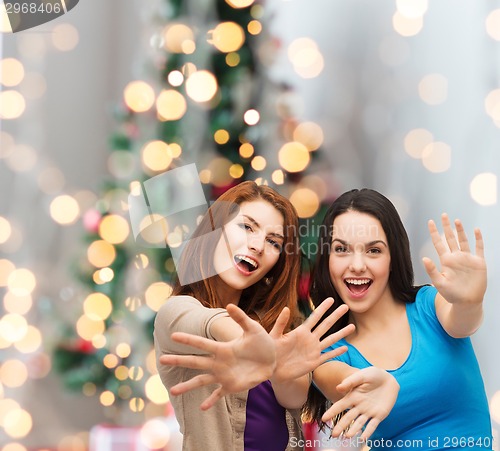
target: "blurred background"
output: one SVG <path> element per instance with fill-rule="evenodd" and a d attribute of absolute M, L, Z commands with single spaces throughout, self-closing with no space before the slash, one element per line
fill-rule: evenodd
<path fill-rule="evenodd" d="M 0 9 L 0 450 L 178 450 L 179 440 L 168 397 L 156 373 L 152 339 L 154 314 L 169 295 L 174 265 L 163 235 L 151 232 L 136 244 L 129 222 L 128 195 L 139 189 L 144 181 L 167 170 L 195 163 L 208 201 L 244 179 L 268 184 L 290 198 L 301 216 L 305 285 L 315 240 L 314 227 L 331 201 L 346 189 L 368 187 L 379 190 L 396 204 L 410 236 L 417 283 L 428 282 L 420 257 L 437 258 L 427 233 L 427 221 L 444 212 L 462 219 L 470 238 L 474 227 L 482 228 L 489 274 L 483 327 L 472 337 L 485 381 L 496 442 L 500 425 L 500 361 L 495 347 L 500 343 L 500 252 L 498 193 L 500 138 L 500 0 L 400 0 L 396 1 L 256 0 L 84 0 L 58 19 L 14 34 L 3 3 Z M 168 239 L 174 244 L 181 230 L 168 230 Z"/>

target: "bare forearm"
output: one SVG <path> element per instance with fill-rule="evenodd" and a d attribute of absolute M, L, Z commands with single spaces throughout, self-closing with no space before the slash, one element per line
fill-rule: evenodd
<path fill-rule="evenodd" d="M 297 409 L 302 407 L 306 400 L 311 380 L 311 376 L 307 374 L 298 378 L 285 381 L 277 381 L 272 378 L 270 380 L 277 400 L 282 407 L 289 409 Z"/>
<path fill-rule="evenodd" d="M 344 394 L 337 391 L 336 387 L 346 378 L 359 370 L 350 366 L 345 363 L 337 361 L 329 361 L 317 368 L 313 373 L 313 380 L 315 384 L 327 399 L 328 399 L 332 402 L 336 402 L 344 396 Z"/>
<path fill-rule="evenodd" d="M 210 326 L 210 333 L 213 338 L 217 341 L 225 342 L 230 341 L 237 338 L 241 336 L 243 332 L 240 326 L 230 317 L 220 317 L 213 321 Z"/>

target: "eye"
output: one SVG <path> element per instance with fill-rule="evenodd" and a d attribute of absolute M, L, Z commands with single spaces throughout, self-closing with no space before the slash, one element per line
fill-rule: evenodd
<path fill-rule="evenodd" d="M 267 242 L 270 244 L 279 251 L 283 250 L 282 249 L 282 244 L 280 242 L 276 241 L 271 238 L 267 238 Z"/>
<path fill-rule="evenodd" d="M 348 252 L 348 248 L 346 246 L 340 245 L 335 245 L 334 248 L 334 252 L 337 253 L 344 253 Z"/>
<path fill-rule="evenodd" d="M 245 223 L 239 223 L 238 225 L 240 228 L 251 232 L 252 231 L 253 231 L 252 227 L 249 224 Z"/>
<path fill-rule="evenodd" d="M 378 254 L 382 253 L 382 250 L 378 248 L 370 248 L 369 250 L 368 248 L 368 253 L 371 254 Z"/>

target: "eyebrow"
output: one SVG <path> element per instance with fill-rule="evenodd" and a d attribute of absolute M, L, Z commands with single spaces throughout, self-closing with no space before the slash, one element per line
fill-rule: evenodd
<path fill-rule="evenodd" d="M 382 240 L 375 240 L 364 244 L 367 247 L 373 246 L 377 244 L 381 244 L 386 247 L 388 247 L 388 245 Z M 333 242 L 337 241 L 343 245 L 345 246 L 349 246 L 351 244 L 347 242 L 338 238 L 334 238 L 332 241 L 332 245 L 333 243 Z"/>
<path fill-rule="evenodd" d="M 255 226 L 258 228 L 261 228 L 260 224 L 253 218 L 247 215 L 243 214 L 242 216 L 245 218 Z M 284 236 L 281 234 L 272 232 L 267 234 L 269 236 L 271 236 L 284 240 Z"/>

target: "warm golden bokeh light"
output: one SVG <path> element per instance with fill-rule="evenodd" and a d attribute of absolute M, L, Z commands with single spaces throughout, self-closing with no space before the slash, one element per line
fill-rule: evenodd
<path fill-rule="evenodd" d="M 103 359 L 103 363 L 105 367 L 110 369 L 115 368 L 116 368 L 119 363 L 119 357 L 114 354 L 107 354 Z"/>
<path fill-rule="evenodd" d="M 8 279 L 11 274 L 16 268 L 14 264 L 10 260 L 4 259 L 0 259 L 0 287 L 4 287 L 8 285 Z"/>
<path fill-rule="evenodd" d="M 296 209 L 299 217 L 303 218 L 307 218 L 311 217 L 318 211 L 320 204 L 317 194 L 309 188 L 299 188 L 294 191 L 290 197 L 290 201 Z"/>
<path fill-rule="evenodd" d="M 11 437 L 19 439 L 27 436 L 32 428 L 32 418 L 29 412 L 28 412 L 23 409 L 15 409 L 7 413 L 4 418 L 3 425 L 6 434 Z"/>
<path fill-rule="evenodd" d="M 230 137 L 228 131 L 223 129 L 218 129 L 214 134 L 214 141 L 218 144 L 222 145 L 227 143 L 229 141 Z"/>
<path fill-rule="evenodd" d="M 166 50 L 172 53 L 185 53 L 185 49 L 191 49 L 195 48 L 195 38 L 192 29 L 186 25 L 181 23 L 172 23 L 167 26 L 163 32 L 164 46 Z"/>
<path fill-rule="evenodd" d="M 138 366 L 132 366 L 129 370 L 129 371 L 128 375 L 130 379 L 134 381 L 138 381 L 142 379 L 144 376 L 144 371 L 142 367 Z"/>
<path fill-rule="evenodd" d="M 124 380 L 128 379 L 128 369 L 126 366 L 122 365 L 119 366 L 115 368 L 115 376 L 118 380 L 122 381 L 126 381 Z"/>
<path fill-rule="evenodd" d="M 470 184 L 470 195 L 474 201 L 483 206 L 489 206 L 496 205 L 497 203 L 498 182 L 496 174 L 492 173 L 481 173 L 474 177 Z"/>
<path fill-rule="evenodd" d="M 20 268 L 12 271 L 8 277 L 7 282 L 8 289 L 16 296 L 23 296 L 30 295 L 36 287 L 36 278 L 34 274 L 29 269 Z"/>
<path fill-rule="evenodd" d="M 487 16 L 485 26 L 486 24 L 486 29 L 487 33 L 490 37 L 496 41 L 500 41 L 500 9 L 494 10 Z"/>
<path fill-rule="evenodd" d="M 141 155 L 143 165 L 147 168 L 153 171 L 158 172 L 167 170 L 172 162 L 173 159 L 171 153 L 169 145 L 163 141 L 158 140 L 154 140 L 149 142 L 142 148 Z"/>
<path fill-rule="evenodd" d="M 451 147 L 447 144 L 443 142 L 433 142 L 425 147 L 422 156 L 422 162 L 425 168 L 434 173 L 439 173 L 447 171 L 451 165 Z"/>
<path fill-rule="evenodd" d="M 163 90 L 158 97 L 156 101 L 156 106 L 158 114 L 161 120 L 166 121 L 170 121 L 179 120 L 185 113 L 187 109 L 187 105 L 186 100 L 182 94 L 175 90 Z"/>
<path fill-rule="evenodd" d="M 50 215 L 54 221 L 61 225 L 67 225 L 74 224 L 79 217 L 80 213 L 80 209 L 77 201 L 72 196 L 66 195 L 60 195 L 53 199 L 50 205 Z"/>
<path fill-rule="evenodd" d="M 127 106 L 133 111 L 139 113 L 147 111 L 154 105 L 156 97 L 153 88 L 148 83 L 138 80 L 129 83 L 124 90 L 124 100 Z"/>
<path fill-rule="evenodd" d="M 172 287 L 168 284 L 164 282 L 157 282 L 150 285 L 146 290 L 145 295 L 145 299 L 146 303 L 153 311 L 157 312 L 161 306 L 172 293 Z"/>
<path fill-rule="evenodd" d="M 116 354 L 121 358 L 127 358 L 131 353 L 131 346 L 127 343 L 126 343 L 122 342 L 124 343 L 119 343 L 116 347 Z"/>
<path fill-rule="evenodd" d="M 10 20 L 5 8 L 5 4 L 2 2 L 0 5 L 0 33 L 12 33 L 12 28 Z M 15 16 L 11 15 L 11 20 L 15 18 Z M 14 29 L 16 26 L 16 24 L 14 24 Z"/>
<path fill-rule="evenodd" d="M 132 412 L 140 412 L 144 411 L 145 403 L 143 399 L 138 397 L 135 397 L 131 399 L 129 403 L 129 407 Z"/>
<path fill-rule="evenodd" d="M 146 215 L 141 221 L 139 225 L 140 235 L 141 238 L 148 243 L 155 245 L 165 245 L 169 230 L 168 223 L 166 218 L 158 214 Z"/>
<path fill-rule="evenodd" d="M 98 268 L 102 268 L 110 266 L 116 258 L 116 251 L 113 245 L 106 241 L 102 240 L 96 240 L 90 244 L 87 250 L 87 258 L 91 264 Z"/>
<path fill-rule="evenodd" d="M 2 244 L 6 242 L 9 238 L 11 236 L 12 230 L 10 223 L 7 219 L 1 216 L 0 217 L 0 244 Z"/>
<path fill-rule="evenodd" d="M 288 48 L 288 56 L 297 74 L 303 78 L 307 79 L 317 77 L 322 71 L 324 67 L 324 59 L 315 41 L 309 38 L 298 38 L 291 43 Z"/>
<path fill-rule="evenodd" d="M 110 406 L 114 404 L 115 400 L 115 395 L 110 391 L 105 391 L 100 394 L 99 399 L 102 405 L 105 406 Z"/>
<path fill-rule="evenodd" d="M 148 399 L 156 404 L 166 404 L 169 400 L 168 392 L 162 382 L 159 375 L 155 374 L 148 379 L 145 384 L 145 393 Z"/>
<path fill-rule="evenodd" d="M 253 4 L 255 0 L 225 0 L 227 4 L 234 8 L 245 8 Z"/>
<path fill-rule="evenodd" d="M 257 110 L 253 109 L 250 109 L 245 112 L 243 117 L 244 121 L 246 124 L 251 126 L 255 125 L 259 122 L 260 118 L 260 114 Z"/>
<path fill-rule="evenodd" d="M 177 87 L 181 86 L 184 81 L 184 75 L 178 70 L 174 70 L 169 73 L 167 77 L 167 80 L 171 86 L 176 87 Z"/>
<path fill-rule="evenodd" d="M 217 92 L 218 86 L 217 80 L 213 74 L 206 70 L 202 70 L 195 72 L 188 77 L 185 84 L 187 95 L 193 100 L 201 103 L 210 101 L 214 97 Z"/>
<path fill-rule="evenodd" d="M 242 158 L 249 158 L 253 156 L 254 152 L 254 148 L 252 144 L 248 143 L 242 143 L 239 149 L 239 153 Z"/>
<path fill-rule="evenodd" d="M 252 168 L 257 171 L 260 171 L 266 168 L 267 163 L 266 159 L 262 156 L 256 156 L 252 159 L 251 164 Z"/>
<path fill-rule="evenodd" d="M 11 292 L 7 292 L 4 297 L 4 307 L 7 312 L 12 313 L 16 313 L 20 315 L 24 315 L 29 312 L 33 305 L 33 301 L 31 295 L 17 296 Z M 0 282 L 0 286 L 2 286 L 1 280 Z M 12 265 L 12 270 L 15 269 Z M 0 279 L 3 277 L 0 274 Z M 1 266 L 0 273 L 2 272 Z M 1 265 L 1 260 L 0 264 Z"/>
<path fill-rule="evenodd" d="M 280 185 L 284 184 L 284 172 L 281 170 L 274 170 L 272 174 L 272 180 L 275 184 Z"/>
<path fill-rule="evenodd" d="M 410 19 L 420 18 L 427 12 L 428 6 L 428 0 L 396 0 L 397 11 L 403 16 Z"/>
<path fill-rule="evenodd" d="M 0 60 L 0 83 L 8 87 L 12 87 L 16 86 L 21 83 L 25 75 L 24 67 L 22 63 L 18 60 L 14 58 L 6 58 Z"/>
<path fill-rule="evenodd" d="M 226 53 L 235 52 L 241 48 L 245 41 L 245 32 L 241 26 L 234 22 L 222 22 L 217 25 L 215 29 L 211 30 L 211 38 L 207 41 L 212 44 L 220 51 Z"/>
<path fill-rule="evenodd" d="M 4 315 L 0 320 L 0 336 L 8 342 L 13 343 L 18 341 L 22 339 L 26 334 L 28 325 L 26 320 L 24 316 L 14 313 L 10 313 Z"/>
<path fill-rule="evenodd" d="M 227 54 L 225 60 L 227 65 L 231 67 L 235 67 L 240 63 L 241 59 L 238 53 L 236 52 L 231 52 Z"/>
<path fill-rule="evenodd" d="M 232 166 L 232 162 L 228 159 L 221 157 L 217 157 L 211 160 L 207 168 L 209 172 L 210 176 L 209 181 L 217 187 L 226 186 L 231 183 L 233 179 L 230 174 L 230 167 Z"/>
<path fill-rule="evenodd" d="M 25 364 L 19 360 L 14 359 L 10 359 L 3 362 L 0 367 L 0 382 L 7 387 L 15 388 L 24 385 L 28 378 L 28 372 L 27 368 Z"/>
<path fill-rule="evenodd" d="M 77 45 L 79 41 L 79 34 L 78 29 L 74 26 L 68 23 L 64 23 L 55 26 L 52 31 L 51 35 L 52 43 L 57 50 L 62 51 L 70 51 L 74 49 Z"/>
<path fill-rule="evenodd" d="M 140 435 L 141 441 L 145 446 L 148 449 L 156 450 L 168 448 L 167 446 L 171 436 L 170 430 L 168 426 L 165 422 L 158 418 L 154 418 L 145 422 L 140 431 Z"/>
<path fill-rule="evenodd" d="M 129 223 L 124 217 L 114 214 L 109 214 L 102 219 L 99 225 L 99 230 L 98 232 L 102 239 L 112 244 L 117 244 L 122 243 L 126 240 L 129 235 L 130 231 Z"/>
<path fill-rule="evenodd" d="M 492 418 L 496 423 L 500 424 L 500 390 L 496 392 L 495 392 L 490 401 L 489 405 Z"/>
<path fill-rule="evenodd" d="M 229 171 L 230 175 L 235 179 L 241 178 L 244 174 L 244 167 L 239 164 L 234 164 L 230 167 Z"/>
<path fill-rule="evenodd" d="M 26 103 L 23 95 L 17 91 L 13 90 L 7 90 L 5 91 L 0 91 L 0 119 L 15 119 L 20 117 L 24 112 L 26 108 Z"/>
<path fill-rule="evenodd" d="M 251 20 L 247 26 L 247 28 L 248 32 L 253 35 L 257 35 L 261 33 L 262 29 L 262 25 L 260 21 L 256 20 Z"/>
<path fill-rule="evenodd" d="M 396 32 L 405 37 L 409 37 L 417 35 L 421 31 L 423 27 L 423 17 L 409 18 L 404 16 L 398 12 L 396 12 L 393 17 L 393 26 Z"/>
<path fill-rule="evenodd" d="M 434 139 L 433 134 L 429 131 L 425 129 L 420 128 L 418 129 L 414 129 L 407 133 L 404 139 L 404 147 L 407 154 L 413 158 L 418 159 L 422 158 L 424 150 L 428 145 L 432 143 Z"/>
<path fill-rule="evenodd" d="M 279 162 L 282 168 L 289 172 L 299 172 L 305 169 L 308 165 L 310 161 L 310 154 L 306 146 L 299 142 L 290 142 L 283 145 L 278 154 Z"/>
<path fill-rule="evenodd" d="M 112 303 L 109 297 L 103 293 L 95 292 L 97 293 L 92 293 L 84 300 L 83 307 L 84 313 L 90 318 L 97 321 L 107 319 L 112 312 L 113 308 Z"/>
<path fill-rule="evenodd" d="M 447 100 L 448 92 L 448 82 L 447 78 L 440 74 L 429 74 L 422 79 L 418 85 L 418 89 L 420 97 L 424 102 L 430 105 L 438 105 L 443 103 Z"/>
<path fill-rule="evenodd" d="M 85 340 L 92 341 L 94 336 L 103 334 L 105 330 L 105 323 L 101 320 L 95 320 L 84 315 L 79 318 L 76 323 L 76 330 L 79 336 Z"/>
<path fill-rule="evenodd" d="M 39 329 L 31 325 L 28 325 L 25 335 L 18 341 L 14 343 L 15 348 L 20 352 L 26 354 L 32 353 L 38 350 L 42 345 L 42 335 Z"/>
<path fill-rule="evenodd" d="M 9 443 L 2 447 L 1 451 L 27 451 L 27 450 L 24 446 L 19 443 L 13 442 L 14 443 Z M 43 449 L 41 450 L 37 450 L 40 451 L 44 451 Z"/>
<path fill-rule="evenodd" d="M 296 127 L 293 132 L 293 140 L 301 143 L 305 145 L 309 151 L 313 151 L 318 150 L 321 145 L 322 145 L 324 140 L 324 136 L 322 128 L 317 124 L 313 122 L 303 122 Z"/>

